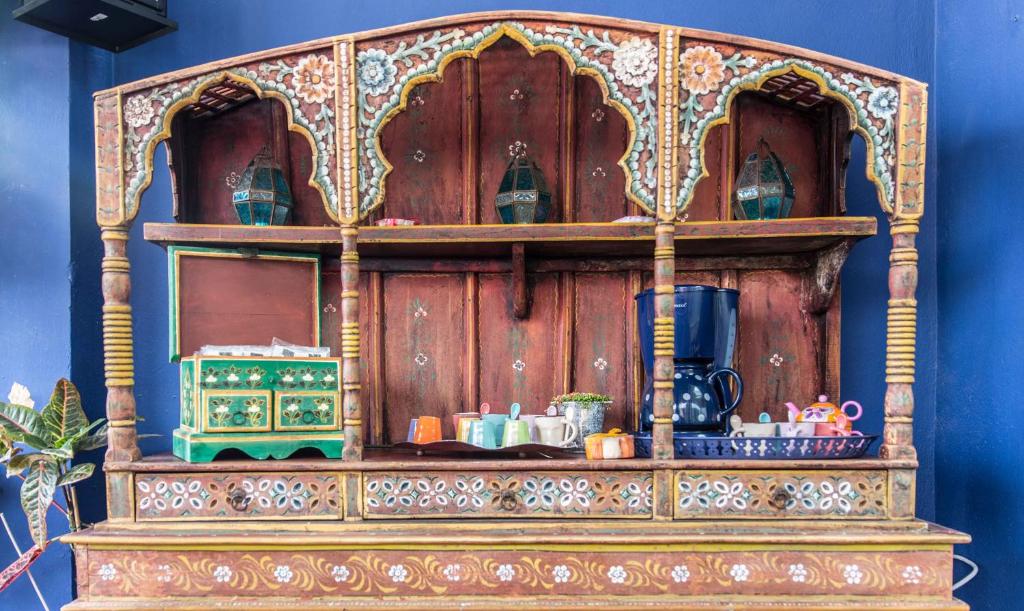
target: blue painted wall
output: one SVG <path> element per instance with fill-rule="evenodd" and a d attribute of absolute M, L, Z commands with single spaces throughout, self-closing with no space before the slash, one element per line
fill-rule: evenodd
<path fill-rule="evenodd" d="M 874 65 L 932 83 L 927 213 L 920 236 L 919 324 L 916 441 L 922 464 L 918 482 L 918 514 L 974 533 L 978 540 L 967 551 L 984 563 L 982 577 L 961 594 L 979 609 L 1000 608 L 1003 592 L 1024 593 L 1010 571 L 1021 552 L 1009 549 L 1022 514 L 1022 484 L 1013 474 L 1024 458 L 1010 443 L 1019 427 L 1009 385 L 988 389 L 990 367 L 1021 372 L 1021 346 L 1007 341 L 1005 329 L 1020 328 L 1021 305 L 1009 264 L 1021 261 L 1008 218 L 1021 219 L 1010 193 L 1021 193 L 1021 177 L 1009 160 L 1022 158 L 1020 123 L 1010 105 L 1000 114 L 993 104 L 976 101 L 977 91 L 1020 98 L 1020 82 L 1005 78 L 1021 62 L 1020 1 L 872 0 L 842 3 L 807 0 L 626 3 L 618 1 L 375 1 L 173 0 L 170 16 L 179 21 L 180 31 L 114 57 L 0 17 L 0 160 L 0 344 L 0 391 L 16 379 L 30 385 L 41 400 L 56 377 L 72 373 L 94 418 L 103 412 L 98 275 L 101 250 L 93 220 L 91 90 L 221 58 L 340 33 L 475 10 L 530 8 L 593 13 L 723 31 L 788 43 Z M 176 418 L 177 371 L 166 360 L 166 292 L 164 251 L 141 240 L 142 222 L 169 219 L 169 183 L 161 148 L 153 184 L 145 195 L 130 247 L 133 263 L 137 396 L 143 431 L 162 435 L 142 443 L 144 453 L 167 451 Z M 860 399 L 870 411 L 863 428 L 880 429 L 883 393 L 885 279 L 889 238 L 884 233 L 856 248 L 844 272 L 843 395 Z M 847 193 L 851 214 L 878 214 L 873 189 L 863 177 L 864 146 L 856 139 Z M 69 554 L 54 548 L 40 566 L 51 607 L 70 598 Z M 86 520 L 103 518 L 103 490 L 98 479 L 84 493 Z M 26 542 L 13 483 L 0 481 L 0 508 L 13 516 Z M 33 600 L 26 581 L 0 595 L 0 606 Z M 995 434 L 1009 450 L 974 456 Z M 985 420 L 991 405 L 1003 406 L 1002 419 Z M 0 563 L 11 555 L 0 541 Z M 997 271 L 993 259 L 1008 266 Z"/>
<path fill-rule="evenodd" d="M 959 593 L 985 610 L 1020 608 L 1024 599 L 1024 582 L 1016 576 L 1024 561 L 1020 534 L 1024 528 L 1024 482 L 1020 470 L 1024 463 L 1024 428 L 1018 384 L 1024 371 L 1024 294 L 1021 290 L 1021 272 L 1024 268 L 1024 209 L 1021 196 L 1024 191 L 1024 121 L 1022 117 L 1024 46 L 1024 2 L 1005 0 L 980 2 L 939 2 L 935 86 L 938 93 L 931 115 L 938 128 L 939 201 L 934 214 L 939 224 L 939 279 L 940 345 L 936 446 L 936 516 L 940 523 L 969 532 L 975 541 L 962 552 L 982 565 L 980 576 Z"/>

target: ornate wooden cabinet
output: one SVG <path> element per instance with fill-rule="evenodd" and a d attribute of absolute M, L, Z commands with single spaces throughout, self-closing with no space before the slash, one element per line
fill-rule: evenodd
<path fill-rule="evenodd" d="M 212 63 L 116 87 L 96 94 L 97 216 L 103 242 L 103 317 L 109 444 L 106 460 L 109 520 L 65 539 L 75 546 L 80 597 L 69 609 L 318 608 L 633 608 L 964 608 L 952 595 L 952 546 L 968 537 L 914 518 L 916 455 L 912 441 L 918 223 L 923 204 L 926 85 L 904 77 L 802 49 L 686 28 L 558 13 L 498 12 L 459 16 L 325 39 Z M 267 329 L 316 305 L 316 322 L 340 363 L 340 418 L 328 417 L 342 460 L 299 455 L 283 460 L 220 459 L 194 464 L 168 456 L 141 456 L 137 444 L 128 237 L 163 142 L 174 190 L 167 198 L 177 223 L 146 223 L 145 240 L 164 246 L 218 248 L 252 258 L 269 251 L 320 254 L 319 296 L 284 289 L 296 276 L 267 270 L 255 282 L 267 293 L 245 306 L 262 324 L 241 326 L 229 315 L 190 342 L 227 329 L 232 339 L 268 344 Z M 883 441 L 877 457 L 847 460 L 676 460 L 672 448 L 672 285 L 680 281 L 740 289 L 737 367 L 748 383 L 741 411 L 747 419 L 765 409 L 782 420 L 785 401 L 840 394 L 838 274 L 853 244 L 877 233 L 875 218 L 846 216 L 843 190 L 851 135 L 866 141 L 867 177 L 874 185 L 891 234 L 884 405 Z M 578 388 L 615 396 L 605 425 L 636 428 L 642 387 L 634 294 L 651 285 L 656 291 L 653 458 L 610 461 L 417 457 L 391 449 L 415 415 L 449 416 L 487 402 L 541 411 L 552 395 Z M 740 163 L 763 136 L 787 163 L 797 192 L 791 219 L 734 221 L 730 197 Z M 231 182 L 264 146 L 290 181 L 294 205 L 290 225 L 262 227 L 234 224 Z M 524 147 L 548 180 L 554 204 L 546 224 L 499 224 L 494 200 L 511 148 Z M 195 293 L 233 296 L 230 284 L 193 277 L 181 281 Z M 375 226 L 381 217 L 415 218 L 417 227 Z M 619 216 L 654 216 L 650 222 L 610 223 Z M 141 410 L 178 410 L 172 397 Z"/>

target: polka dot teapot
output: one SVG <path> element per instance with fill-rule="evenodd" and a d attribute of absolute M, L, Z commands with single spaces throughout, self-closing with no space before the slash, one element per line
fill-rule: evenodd
<path fill-rule="evenodd" d="M 795 415 L 796 422 L 831 423 L 836 423 L 837 419 L 845 422 L 845 427 L 849 430 L 852 426 L 852 421 L 858 420 L 863 414 L 862 405 L 855 401 L 848 401 L 839 406 L 834 403 L 829 403 L 827 395 L 819 395 L 818 401 L 802 409 L 788 401 L 786 405 L 790 412 Z M 848 408 L 853 409 L 853 413 L 847 412 Z"/>

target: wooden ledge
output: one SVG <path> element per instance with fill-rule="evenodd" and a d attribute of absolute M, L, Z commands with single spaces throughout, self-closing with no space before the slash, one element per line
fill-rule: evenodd
<path fill-rule="evenodd" d="M 123 471 L 136 472 L 293 472 L 316 471 L 330 472 L 349 471 L 418 471 L 429 470 L 452 471 L 564 471 L 697 470 L 827 470 L 846 471 L 850 470 L 917 469 L 917 460 L 876 458 L 825 460 L 708 460 L 704 459 L 674 460 L 635 459 L 625 460 L 588 460 L 582 457 L 547 459 L 479 459 L 418 456 L 413 453 L 384 449 L 367 449 L 361 462 L 319 458 L 291 458 L 283 460 L 254 460 L 250 459 L 220 460 L 204 463 L 188 463 L 169 454 L 149 456 L 134 462 L 107 462 L 103 468 L 109 472 Z"/>

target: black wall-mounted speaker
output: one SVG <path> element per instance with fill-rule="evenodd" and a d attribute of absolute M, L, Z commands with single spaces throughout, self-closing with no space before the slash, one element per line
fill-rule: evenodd
<path fill-rule="evenodd" d="M 167 0 L 21 0 L 21 5 L 13 11 L 14 18 L 21 21 L 89 44 L 116 52 L 130 48 L 177 29 L 177 23 L 167 18 Z"/>

